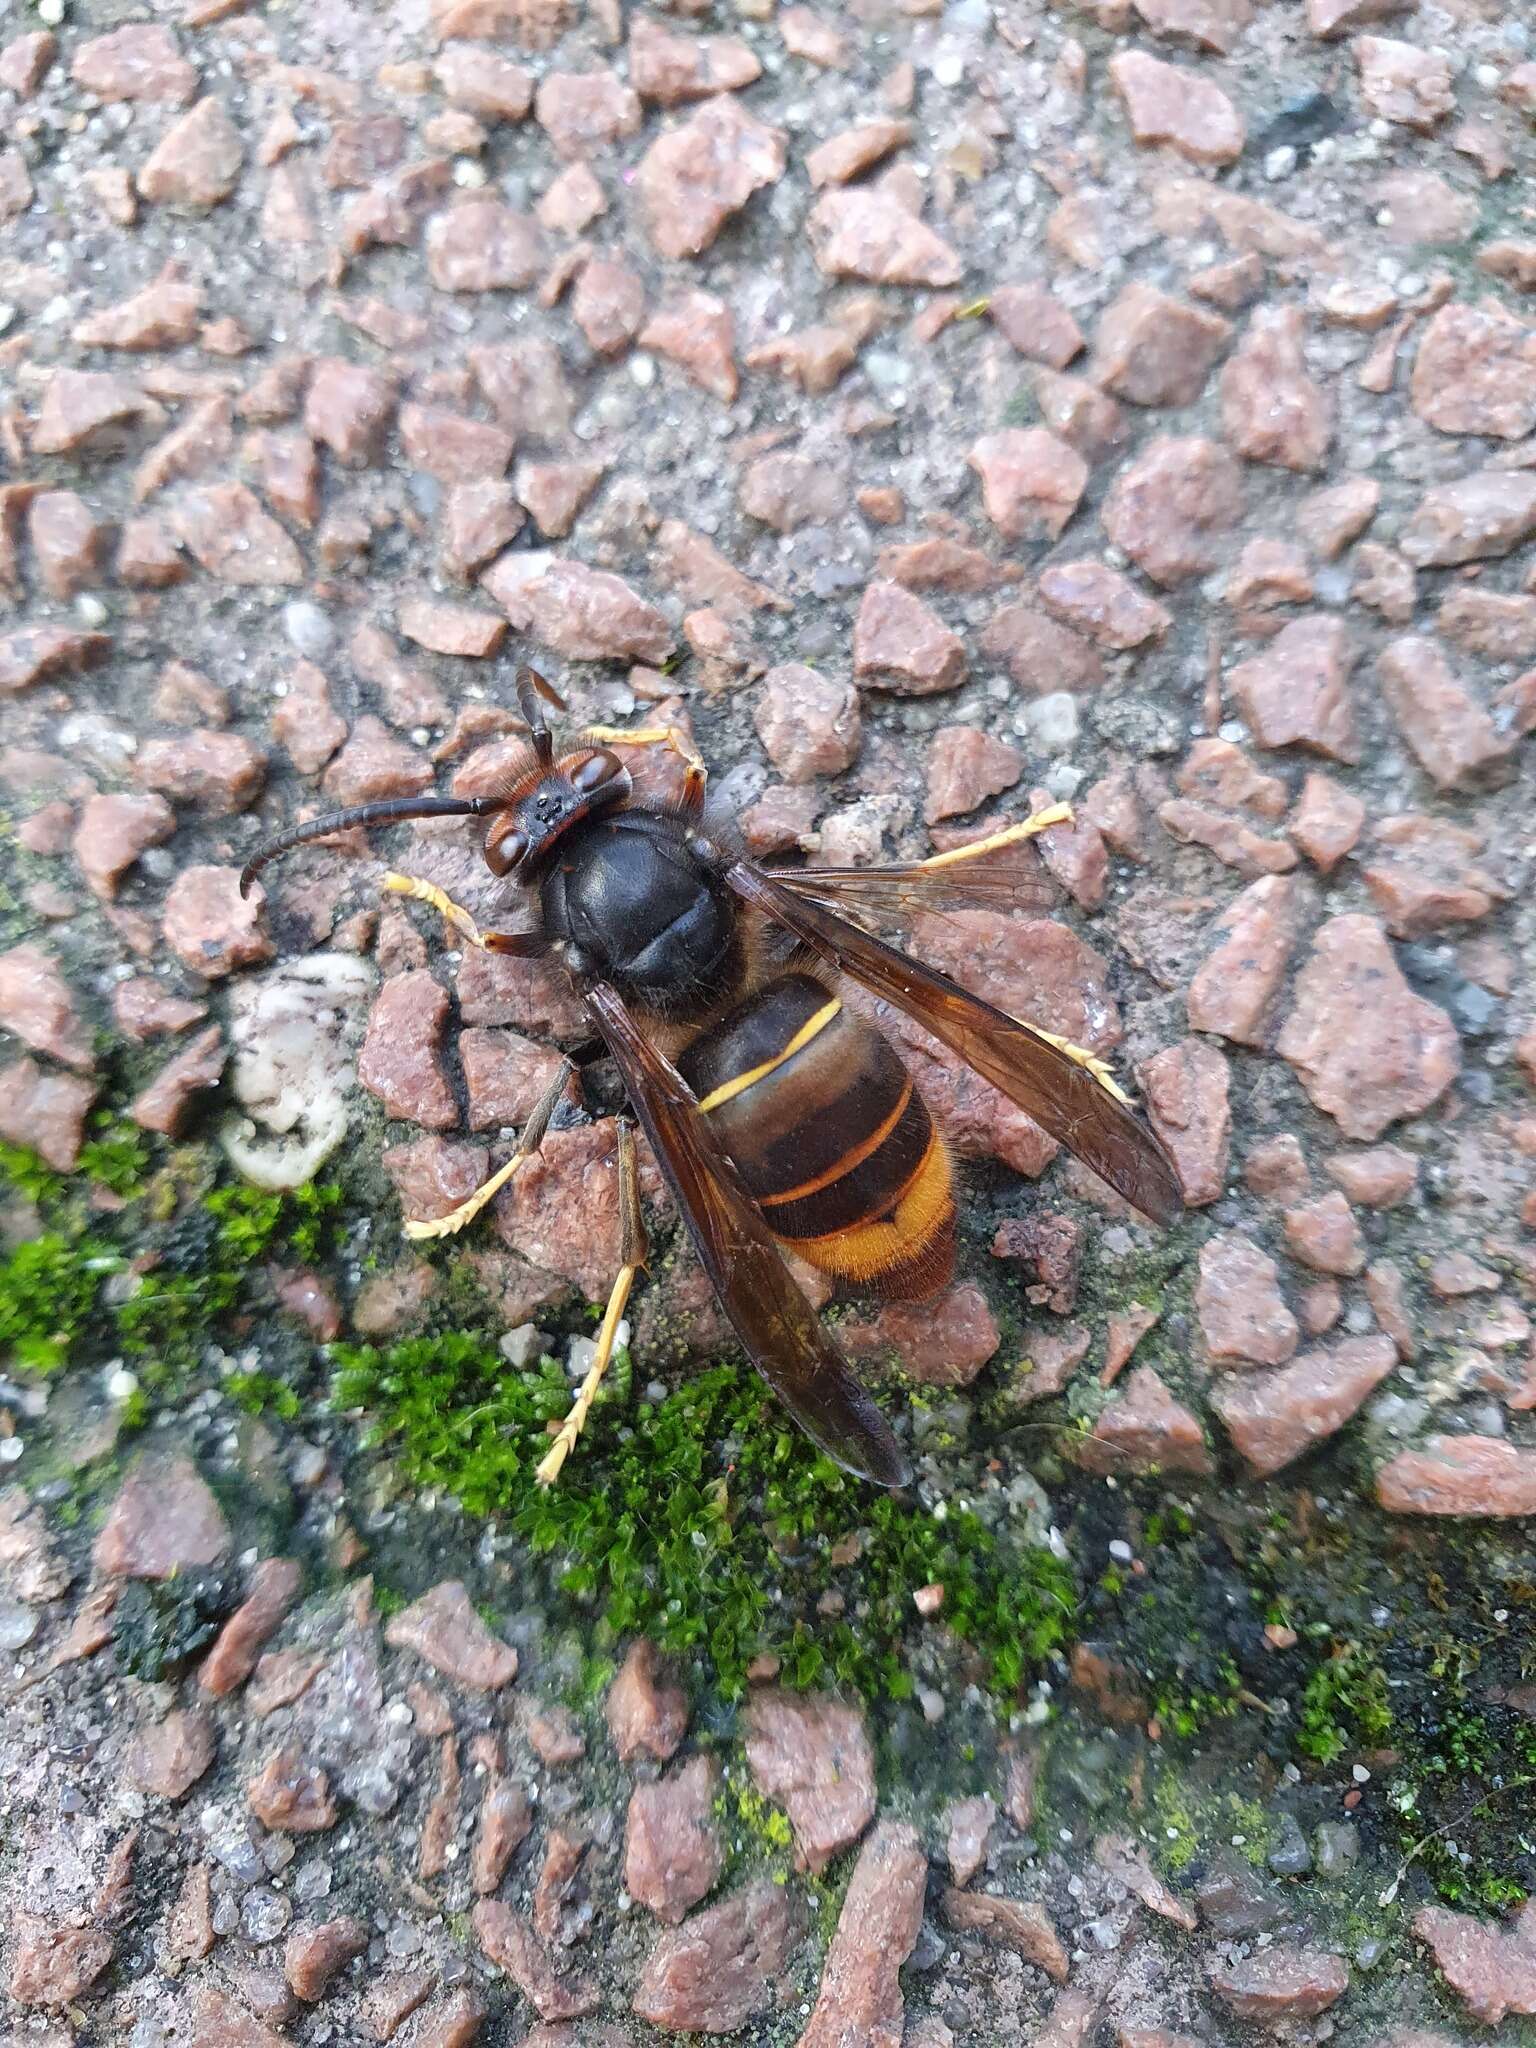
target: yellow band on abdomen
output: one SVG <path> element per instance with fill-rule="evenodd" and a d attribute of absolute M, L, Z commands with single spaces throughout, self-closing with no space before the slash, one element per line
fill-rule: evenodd
<path fill-rule="evenodd" d="M 840 999 L 833 997 L 801 1026 L 782 1049 L 770 1059 L 722 1083 L 708 1094 L 698 1105 L 706 1114 L 729 1101 L 778 1068 L 807 1045 L 840 1013 L 842 1006 Z"/>

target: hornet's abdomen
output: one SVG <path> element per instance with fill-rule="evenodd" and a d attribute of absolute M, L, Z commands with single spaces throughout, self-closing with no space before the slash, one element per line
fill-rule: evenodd
<path fill-rule="evenodd" d="M 810 975 L 791 973 L 760 988 L 686 1048 L 677 1064 L 776 1236 L 811 1264 L 871 1291 L 896 1299 L 921 1299 L 946 1283 L 954 1267 L 955 1211 L 948 1154 L 919 1093 L 891 1047 L 879 1033 L 843 1007 L 838 997 Z"/>

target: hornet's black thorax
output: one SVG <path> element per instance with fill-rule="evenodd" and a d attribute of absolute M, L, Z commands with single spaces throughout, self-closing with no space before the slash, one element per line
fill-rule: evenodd
<path fill-rule="evenodd" d="M 540 884 L 544 929 L 578 979 L 603 979 L 634 1006 L 677 1018 L 709 1007 L 732 985 L 738 971 L 737 921 L 728 891 L 708 863 L 688 848 L 688 824 L 667 815 L 635 808 L 599 818 L 572 831 Z"/>

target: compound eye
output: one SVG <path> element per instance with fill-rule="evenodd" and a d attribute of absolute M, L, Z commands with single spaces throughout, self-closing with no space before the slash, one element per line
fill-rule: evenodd
<path fill-rule="evenodd" d="M 623 764 L 617 755 L 610 750 L 604 749 L 591 755 L 572 771 L 570 778 L 573 787 L 579 792 L 587 793 L 611 780 L 623 771 Z"/>
<path fill-rule="evenodd" d="M 529 849 L 529 841 L 526 834 L 514 827 L 498 832 L 494 830 L 488 834 L 484 850 L 486 861 L 492 872 L 498 876 L 507 875 L 523 858 Z"/>

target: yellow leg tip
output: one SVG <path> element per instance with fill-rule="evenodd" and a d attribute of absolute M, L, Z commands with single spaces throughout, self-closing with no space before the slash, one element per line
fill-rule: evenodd
<path fill-rule="evenodd" d="M 458 1234 L 477 1218 L 533 1153 L 519 1150 L 469 1197 L 455 1209 L 439 1219 L 409 1220 L 402 1225 L 404 1235 L 414 1241 L 437 1239 Z"/>
<path fill-rule="evenodd" d="M 547 1490 L 555 1484 L 563 1467 L 570 1447 L 562 1441 L 558 1441 L 540 1462 L 536 1469 L 535 1480 L 541 1489 Z"/>
<path fill-rule="evenodd" d="M 426 904 L 436 910 L 450 928 L 457 931 L 473 945 L 483 948 L 485 941 L 473 917 L 435 884 L 421 878 L 388 869 L 382 878 L 381 887 L 385 893 L 396 893 Z"/>
<path fill-rule="evenodd" d="M 412 1219 L 405 1221 L 402 1226 L 403 1235 L 412 1242 L 430 1241 L 454 1233 L 460 1227 L 450 1218 L 428 1221 Z"/>

